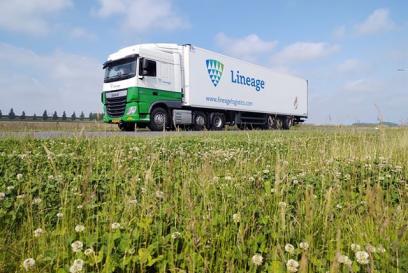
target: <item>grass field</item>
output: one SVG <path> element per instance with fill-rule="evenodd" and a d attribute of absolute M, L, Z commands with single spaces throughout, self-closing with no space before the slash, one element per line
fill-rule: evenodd
<path fill-rule="evenodd" d="M 408 272 L 408 129 L 354 129 L 345 127 L 337 129 L 300 129 L 292 131 L 253 131 L 187 136 L 148 138 L 121 137 L 109 138 L 61 138 L 45 140 L 26 138 L 0 140 L 0 272 L 201 272 Z"/>
<path fill-rule="evenodd" d="M 117 131 L 119 127 L 115 124 L 107 124 L 100 121 L 73 121 L 75 122 L 68 121 L 64 122 L 46 121 L 0 121 L 0 132 L 22 132 L 45 131 L 75 131 L 77 132 L 82 130 L 91 131 Z"/>

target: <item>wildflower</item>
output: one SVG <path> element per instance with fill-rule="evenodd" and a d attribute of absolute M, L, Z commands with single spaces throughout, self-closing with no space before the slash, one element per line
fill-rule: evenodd
<path fill-rule="evenodd" d="M 367 252 L 363 251 L 357 251 L 355 254 L 357 262 L 361 264 L 368 264 L 369 262 L 369 254 Z"/>
<path fill-rule="evenodd" d="M 95 254 L 94 250 L 91 248 L 89 248 L 85 250 L 84 253 L 86 256 L 91 256 Z"/>
<path fill-rule="evenodd" d="M 285 247 L 285 251 L 291 254 L 293 254 L 293 253 L 295 249 L 293 245 L 291 244 L 286 244 Z"/>
<path fill-rule="evenodd" d="M 60 213 L 57 213 L 56 217 L 57 215 L 57 218 L 63 218 L 64 214 L 62 212 L 58 212 Z"/>
<path fill-rule="evenodd" d="M 83 232 L 85 229 L 86 228 L 82 225 L 76 225 L 75 227 L 75 231 L 78 233 Z"/>
<path fill-rule="evenodd" d="M 0 192 L 0 201 L 4 200 L 6 195 L 4 192 Z"/>
<path fill-rule="evenodd" d="M 360 251 L 361 250 L 361 246 L 357 244 L 353 244 L 355 243 L 351 244 L 351 250 L 355 252 Z"/>
<path fill-rule="evenodd" d="M 342 209 L 344 207 L 340 204 L 337 204 L 336 207 L 338 209 Z"/>
<path fill-rule="evenodd" d="M 241 218 L 240 213 L 236 213 L 234 214 L 233 215 L 233 219 L 234 223 L 239 223 Z"/>
<path fill-rule="evenodd" d="M 250 177 L 249 178 L 249 182 L 254 182 L 255 180 L 256 179 L 252 176 Z"/>
<path fill-rule="evenodd" d="M 158 199 L 163 199 L 164 197 L 164 193 L 161 191 L 157 190 L 155 194 Z"/>
<path fill-rule="evenodd" d="M 8 186 L 7 189 L 7 191 L 11 191 L 16 187 L 12 186 Z"/>
<path fill-rule="evenodd" d="M 34 232 L 34 236 L 36 237 L 40 237 L 44 232 L 45 231 L 41 228 L 37 228 Z"/>
<path fill-rule="evenodd" d="M 351 260 L 348 256 L 339 254 L 337 257 L 338 264 L 339 263 L 344 264 L 348 266 L 351 266 L 352 262 Z"/>
<path fill-rule="evenodd" d="M 77 209 L 82 209 L 83 207 L 83 205 L 79 205 L 78 204 Z"/>
<path fill-rule="evenodd" d="M 113 230 L 120 229 L 121 225 L 119 223 L 115 222 L 111 224 L 111 229 Z"/>
<path fill-rule="evenodd" d="M 262 265 L 263 261 L 263 258 L 261 254 L 255 254 L 252 258 L 251 260 L 253 264 L 256 264 L 254 265 L 258 266 Z"/>
<path fill-rule="evenodd" d="M 224 179 L 228 181 L 231 181 L 232 179 L 232 177 L 230 176 L 225 176 Z"/>
<path fill-rule="evenodd" d="M 286 266 L 288 271 L 291 272 L 296 272 L 298 271 L 299 263 L 296 261 L 292 259 L 289 259 L 287 262 Z"/>
<path fill-rule="evenodd" d="M 296 179 L 293 179 L 292 182 L 295 186 L 296 185 L 300 182 Z"/>
<path fill-rule="evenodd" d="M 79 252 L 81 252 L 83 247 L 83 243 L 80 241 L 74 241 L 71 245 L 72 251 L 76 253 Z"/>
<path fill-rule="evenodd" d="M 287 206 L 288 205 L 284 202 L 279 202 L 278 204 L 281 209 L 285 209 Z"/>
<path fill-rule="evenodd" d="M 263 174 L 267 175 L 267 173 L 268 175 L 270 171 L 268 169 L 264 169 L 266 170 L 263 170 Z"/>
<path fill-rule="evenodd" d="M 308 251 L 309 245 L 307 242 L 301 242 L 299 246 L 301 250 L 302 249 L 306 251 L 307 249 Z"/>
<path fill-rule="evenodd" d="M 35 260 L 32 258 L 27 258 L 29 259 L 25 259 L 23 263 L 23 266 L 26 271 L 28 271 L 32 269 L 35 265 Z"/>
<path fill-rule="evenodd" d="M 37 205 L 41 204 L 42 200 L 41 198 L 37 197 L 33 199 L 33 204 Z"/>
<path fill-rule="evenodd" d="M 84 261 L 80 259 L 75 259 L 77 260 L 74 260 L 73 264 L 70 268 L 70 270 L 69 268 L 70 273 L 74 273 L 81 272 L 83 269 Z"/>
<path fill-rule="evenodd" d="M 275 188 L 271 188 L 271 193 L 275 193 L 276 191 L 276 189 Z"/>
<path fill-rule="evenodd" d="M 17 177 L 16 175 L 17 180 L 21 180 L 23 176 L 22 174 L 17 174 Z"/>
<path fill-rule="evenodd" d="M 171 236 L 172 239 L 175 240 L 181 237 L 181 233 L 179 232 L 173 232 Z"/>

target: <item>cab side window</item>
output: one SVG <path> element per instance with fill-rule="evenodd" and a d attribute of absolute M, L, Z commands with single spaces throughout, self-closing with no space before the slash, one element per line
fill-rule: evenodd
<path fill-rule="evenodd" d="M 139 71 L 139 75 L 144 76 L 156 77 L 157 73 L 157 70 L 156 61 L 149 60 L 145 58 L 141 58 L 140 60 Z"/>

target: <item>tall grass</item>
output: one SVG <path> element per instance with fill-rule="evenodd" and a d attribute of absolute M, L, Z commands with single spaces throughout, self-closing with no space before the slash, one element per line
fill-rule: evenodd
<path fill-rule="evenodd" d="M 85 272 L 401 272 L 408 272 L 408 185 L 408 129 L 357 130 L 344 128 L 335 130 L 302 130 L 287 132 L 230 132 L 223 134 L 196 136 L 178 136 L 149 139 L 120 137 L 112 138 L 81 138 L 41 140 L 31 139 L 5 139 L 0 141 L 0 192 L 5 194 L 0 196 L 0 271 L 5 272 Z"/>

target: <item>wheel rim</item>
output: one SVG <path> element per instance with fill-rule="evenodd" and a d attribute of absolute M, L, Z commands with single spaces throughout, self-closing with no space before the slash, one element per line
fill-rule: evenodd
<path fill-rule="evenodd" d="M 268 116 L 267 122 L 268 124 L 268 128 L 272 128 L 274 124 L 274 122 L 272 116 Z"/>
<path fill-rule="evenodd" d="M 222 119 L 220 117 L 216 116 L 214 119 L 214 125 L 216 128 L 220 128 L 222 125 Z"/>
<path fill-rule="evenodd" d="M 155 113 L 154 120 L 155 124 L 159 125 L 163 125 L 165 121 L 165 114 L 163 113 L 157 113 L 156 115 Z"/>
<path fill-rule="evenodd" d="M 204 126 L 205 124 L 205 120 L 203 116 L 199 115 L 198 115 L 195 120 L 196 125 L 200 126 Z"/>

